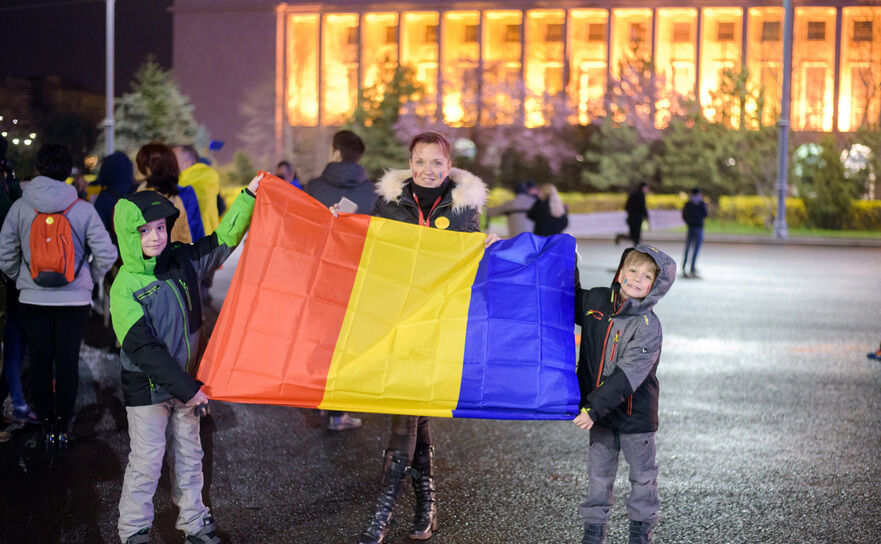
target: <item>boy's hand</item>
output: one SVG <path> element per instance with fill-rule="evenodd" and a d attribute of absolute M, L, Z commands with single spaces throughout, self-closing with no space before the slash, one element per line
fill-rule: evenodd
<path fill-rule="evenodd" d="M 580 412 L 572 421 L 579 427 L 585 430 L 590 430 L 594 422 L 593 421 L 588 413 L 584 412 Z"/>
<path fill-rule="evenodd" d="M 331 213 L 334 217 L 339 217 L 339 203 L 335 203 L 333 206 L 329 206 L 328 208 Z"/>
<path fill-rule="evenodd" d="M 203 404 L 208 404 L 209 398 L 203 391 L 201 387 L 197 392 L 186 404 L 188 406 L 197 406 Z"/>
<path fill-rule="evenodd" d="M 491 246 L 493 244 L 501 240 L 501 239 L 498 234 L 494 233 L 490 233 L 486 235 L 485 243 L 485 247 L 487 248 Z"/>
<path fill-rule="evenodd" d="M 263 177 L 262 173 L 257 174 L 250 182 L 247 188 L 252 194 L 256 194 L 257 190 L 258 190 L 259 184 Z"/>

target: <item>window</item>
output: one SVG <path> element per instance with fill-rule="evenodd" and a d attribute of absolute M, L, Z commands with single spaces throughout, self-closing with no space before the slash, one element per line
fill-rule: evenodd
<path fill-rule="evenodd" d="M 391 45 L 396 44 L 397 40 L 397 26 L 385 26 L 385 34 L 384 43 L 387 45 Z"/>
<path fill-rule="evenodd" d="M 773 42 L 780 41 L 781 37 L 781 23 L 778 21 L 762 21 L 762 28 L 761 41 L 766 42 Z"/>
<path fill-rule="evenodd" d="M 564 25 L 561 23 L 550 23 L 546 25 L 545 32 L 545 42 L 562 42 L 564 37 L 564 33 L 563 29 Z"/>
<path fill-rule="evenodd" d="M 588 23 L 588 42 L 601 42 L 605 41 L 606 29 L 606 25 L 602 23 Z"/>
<path fill-rule="evenodd" d="M 479 25 L 473 24 L 465 25 L 464 30 L 464 43 L 477 43 L 479 35 Z"/>
<path fill-rule="evenodd" d="M 643 23 L 630 23 L 630 42 L 635 43 L 641 43 L 646 41 L 647 31 L 647 26 Z"/>
<path fill-rule="evenodd" d="M 871 42 L 873 39 L 873 23 L 871 20 L 865 21 L 855 21 L 853 23 L 853 36 L 852 41 L 857 42 Z"/>
<path fill-rule="evenodd" d="M 358 41 L 358 27 L 351 27 L 347 29 L 347 36 L 346 40 L 348 45 L 352 45 L 357 46 L 359 42 Z"/>
<path fill-rule="evenodd" d="M 509 24 L 505 26 L 505 42 L 520 42 L 521 30 L 522 25 L 518 24 Z"/>
<path fill-rule="evenodd" d="M 678 43 L 687 43 L 691 42 L 691 23 L 685 22 L 680 22 L 676 23 L 673 23 L 673 42 Z"/>
<path fill-rule="evenodd" d="M 438 25 L 427 25 L 425 28 L 425 43 L 436 43 L 438 39 Z"/>
<path fill-rule="evenodd" d="M 717 22 L 717 41 L 723 42 L 734 41 L 735 39 L 735 22 Z"/>
<path fill-rule="evenodd" d="M 826 37 L 826 21 L 809 21 L 807 29 L 807 39 L 813 41 L 825 41 Z"/>

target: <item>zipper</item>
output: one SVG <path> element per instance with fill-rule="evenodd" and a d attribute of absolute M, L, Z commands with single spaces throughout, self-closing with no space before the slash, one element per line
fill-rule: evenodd
<path fill-rule="evenodd" d="M 605 316 L 602 312 L 594 310 L 590 310 L 586 313 L 586 317 L 593 317 L 598 320 L 603 320 L 601 319 Z"/>
<path fill-rule="evenodd" d="M 628 416 L 632 416 L 633 404 L 633 395 L 632 395 L 628 397 L 627 408 L 626 412 Z"/>
<path fill-rule="evenodd" d="M 603 348 L 601 354 L 601 358 L 599 367 L 597 375 L 596 388 L 600 388 L 603 371 L 605 356 L 606 349 L 609 336 L 613 323 L 611 316 L 609 319 L 609 324 L 605 336 L 603 344 Z"/>
<path fill-rule="evenodd" d="M 150 289 L 146 291 L 138 295 L 137 296 L 137 300 L 141 300 L 153 294 L 159 289 L 159 285 L 153 285 L 153 286 L 149 288 Z"/>
<path fill-rule="evenodd" d="M 178 280 L 182 287 L 183 287 L 187 302 L 187 309 L 190 310 L 192 309 L 192 305 L 188 289 L 188 287 L 184 281 L 184 280 L 179 278 Z"/>
<path fill-rule="evenodd" d="M 189 337 L 188 329 L 189 331 L 187 313 L 182 300 L 178 292 L 174 287 L 172 280 L 165 280 L 166 282 L 171 288 L 179 304 L 184 321 L 184 337 L 187 350 L 187 362 L 185 367 L 185 371 L 189 371 L 189 368 L 191 356 L 191 350 L 188 335 Z"/>
<path fill-rule="evenodd" d="M 613 346 L 612 351 L 610 355 L 610 361 L 614 361 L 615 354 L 616 352 L 617 346 L 620 336 L 620 329 L 616 331 L 616 334 L 613 340 Z"/>
<path fill-rule="evenodd" d="M 151 392 L 156 390 L 156 386 L 148 376 L 148 381 Z"/>

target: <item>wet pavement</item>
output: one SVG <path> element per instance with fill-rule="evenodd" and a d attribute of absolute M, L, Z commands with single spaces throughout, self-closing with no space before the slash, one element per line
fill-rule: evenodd
<path fill-rule="evenodd" d="M 660 368 L 660 427 L 657 437 L 662 508 L 656 543 L 881 543 L 881 367 L 865 358 L 881 339 L 881 251 L 875 248 L 705 244 L 700 259 L 702 279 L 679 279 L 656 309 L 666 333 Z M 363 428 L 342 432 L 327 431 L 325 418 L 310 409 L 217 403 L 201 429 L 205 451 L 206 495 L 226 543 L 351 543 L 366 521 L 391 417 L 365 413 Z M 440 529 L 430 541 L 438 544 L 579 543 L 582 529 L 576 505 L 585 489 L 587 434 L 568 422 L 519 422 L 476 420 L 434 420 Z M 77 442 L 63 462 L 50 467 L 38 444 L 36 428 L 15 428 L 13 441 L 0 445 L 0 543 L 115 543 L 117 508 L 127 450 L 126 423 L 118 385 L 118 356 L 89 346 L 83 347 L 79 415 L 74 429 Z M 581 241 L 581 278 L 586 285 L 608 284 L 622 249 L 607 241 Z M 165 474 L 157 491 L 153 542 L 182 542 Z M 621 462 L 608 543 L 626 543 L 627 467 Z M 404 543 L 412 510 L 412 490 L 405 489 L 396 511 L 400 525 L 391 531 L 388 543 Z M 215 300 L 220 300 L 233 266 L 227 263 L 214 285 Z M 680 259 L 681 243 L 658 242 L 659 247 Z"/>

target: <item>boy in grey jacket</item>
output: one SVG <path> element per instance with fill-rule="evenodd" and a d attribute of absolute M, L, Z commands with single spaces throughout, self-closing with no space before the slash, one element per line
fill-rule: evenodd
<path fill-rule="evenodd" d="M 630 523 L 629 544 L 647 544 L 651 542 L 652 527 L 658 522 L 657 466 L 655 460 L 654 434 L 658 424 L 658 381 L 655 373 L 661 352 L 662 334 L 661 325 L 653 310 L 654 305 L 669 290 L 676 276 L 676 264 L 668 255 L 646 244 L 624 251 L 613 285 L 586 290 L 576 287 L 575 321 L 583 327 L 577 374 L 581 391 L 581 411 L 573 422 L 590 433 L 587 498 L 579 505 L 585 526 L 582 544 L 603 544 L 606 533 L 606 526 L 612 505 L 612 491 L 617 469 L 619 452 L 623 452 L 630 469 L 631 491 L 627 506 Z"/>
<path fill-rule="evenodd" d="M 95 208 L 89 203 L 78 199 L 76 189 L 64 182 L 72 170 L 73 160 L 66 146 L 48 144 L 42 147 L 37 154 L 37 169 L 40 175 L 25 185 L 21 198 L 13 203 L 0 231 L 0 271 L 14 281 L 19 292 L 20 311 L 29 346 L 32 397 L 37 415 L 43 421 L 47 446 L 67 447 L 68 442 L 68 427 L 73 414 L 77 394 L 79 353 L 91 305 L 91 296 L 94 284 L 100 281 L 116 260 L 117 252 Z M 30 236 L 33 222 L 38 213 L 55 213 L 64 211 L 71 228 L 71 236 L 74 248 L 74 261 L 78 267 L 72 281 L 65 285 L 50 287 L 38 285 L 33 279 L 30 268 L 31 259 Z M 53 390 L 53 362 L 55 386 Z"/>

